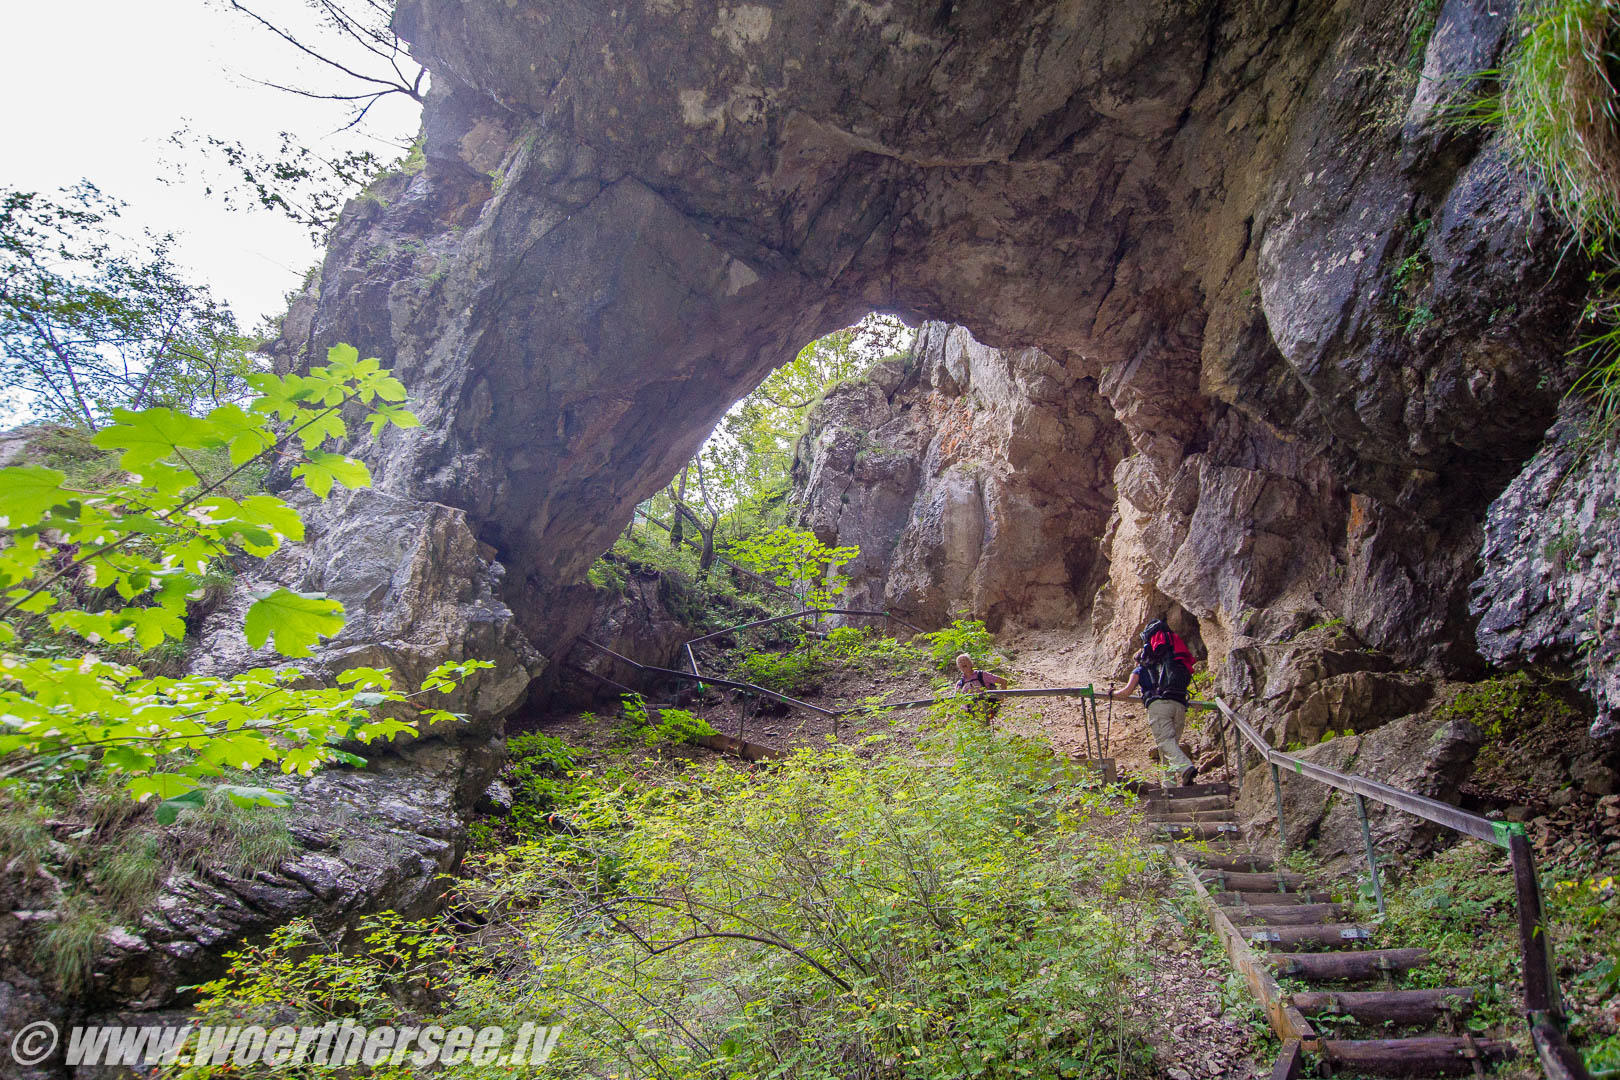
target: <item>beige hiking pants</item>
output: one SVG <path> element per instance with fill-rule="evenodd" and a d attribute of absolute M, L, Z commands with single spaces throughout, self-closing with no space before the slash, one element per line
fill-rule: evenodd
<path fill-rule="evenodd" d="M 1185 727 L 1187 707 L 1181 703 L 1166 699 L 1159 699 L 1146 704 L 1150 730 L 1161 753 L 1164 764 L 1178 771 L 1185 769 L 1193 763 L 1182 750 L 1178 741 Z"/>

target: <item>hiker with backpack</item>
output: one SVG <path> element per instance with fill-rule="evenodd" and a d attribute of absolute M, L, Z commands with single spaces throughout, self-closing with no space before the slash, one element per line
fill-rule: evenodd
<path fill-rule="evenodd" d="M 1184 729 L 1188 705 L 1188 691 L 1196 662 L 1182 638 L 1169 628 L 1164 619 L 1154 619 L 1141 634 L 1142 649 L 1135 658 L 1135 666 L 1126 687 L 1107 695 L 1116 700 L 1127 698 L 1139 686 L 1147 711 L 1150 730 L 1160 750 L 1164 763 L 1178 773 L 1182 786 L 1191 784 L 1199 771 L 1182 749 L 1178 741 Z"/>
<path fill-rule="evenodd" d="M 981 669 L 976 671 L 973 659 L 969 654 L 963 653 L 958 656 L 956 660 L 959 676 L 955 681 L 954 688 L 958 693 L 968 692 L 975 693 L 1006 687 L 1006 679 Z"/>

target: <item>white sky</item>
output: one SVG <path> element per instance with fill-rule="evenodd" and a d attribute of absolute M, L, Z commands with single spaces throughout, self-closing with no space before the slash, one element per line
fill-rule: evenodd
<path fill-rule="evenodd" d="M 401 95 L 374 108 L 366 126 L 371 137 L 332 134 L 348 118 L 341 105 L 306 100 L 250 82 L 263 77 L 300 86 L 335 86 L 293 50 L 222 4 L 200 0 L 50 0 L 42 3 L 6 3 L 0 29 L 8 48 L 0 72 L 0 97 L 6 104 L 0 135 L 7 156 L 0 166 L 0 187 L 53 192 L 85 178 L 127 205 L 117 230 L 138 239 L 142 227 L 178 234 L 177 260 L 233 307 L 245 329 L 282 310 L 284 297 L 320 255 L 305 229 L 268 210 L 228 211 L 201 184 L 163 163 L 178 162 L 193 179 L 208 167 L 197 151 L 186 155 L 167 144 L 168 136 L 183 127 L 271 151 L 285 129 L 315 149 L 364 145 L 388 161 L 400 152 L 378 141 L 408 142 L 416 132 L 420 110 Z M 316 17 L 300 0 L 255 0 L 256 10 L 319 33 Z"/>

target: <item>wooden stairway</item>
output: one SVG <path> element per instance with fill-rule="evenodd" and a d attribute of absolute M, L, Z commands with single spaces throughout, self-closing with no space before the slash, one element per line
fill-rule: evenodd
<path fill-rule="evenodd" d="M 1273 1072 L 1274 1080 L 1303 1076 L 1307 1052 L 1318 1056 L 1325 1075 L 1422 1076 L 1484 1076 L 1487 1068 L 1514 1056 L 1511 1045 L 1470 1035 L 1464 1023 L 1474 1007 L 1475 991 L 1469 987 L 1402 988 L 1402 977 L 1427 963 L 1427 949 L 1377 947 L 1378 927 L 1352 920 L 1349 909 L 1303 875 L 1279 869 L 1271 858 L 1249 851 L 1234 812 L 1230 784 L 1209 783 L 1143 791 L 1145 817 L 1203 901 L 1236 966 L 1244 973 L 1285 1043 Z M 1317 1026 L 1349 1029 L 1355 1038 L 1327 1037 L 1316 1032 Z M 1309 985 L 1307 990 L 1284 989 L 1278 978 Z"/>

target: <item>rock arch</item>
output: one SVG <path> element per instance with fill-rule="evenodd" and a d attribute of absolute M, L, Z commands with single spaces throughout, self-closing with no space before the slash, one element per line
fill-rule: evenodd
<path fill-rule="evenodd" d="M 1536 204 L 1491 138 L 1437 121 L 1435 89 L 1493 62 L 1511 18 L 1484 3 L 1449 2 L 1422 56 L 1423 80 L 1407 76 L 1406 4 L 1368 0 L 1327 10 L 1279 2 L 1119 5 L 1078 0 L 1001 7 L 847 0 L 713 6 L 674 0 L 485 5 L 405 0 L 396 22 L 433 75 L 422 171 L 388 177 L 345 211 L 318 281 L 295 306 L 279 345 L 288 364 L 342 339 L 390 360 L 412 388 L 427 431 L 389 435 L 371 457 L 385 494 L 457 507 L 508 573 L 499 591 L 542 652 L 568 634 L 568 590 L 641 500 L 688 458 L 722 411 L 800 343 L 876 308 L 959 323 L 992 348 L 1039 347 L 1066 376 L 1074 414 L 1109 414 L 1128 444 L 1097 492 L 1113 510 L 1108 617 L 1123 618 L 1124 595 L 1146 588 L 1186 609 L 1213 648 L 1285 631 L 1312 610 L 1341 612 L 1371 642 L 1421 660 L 1472 657 L 1465 593 L 1482 510 L 1533 448 L 1553 413 L 1572 282 Z"/>

